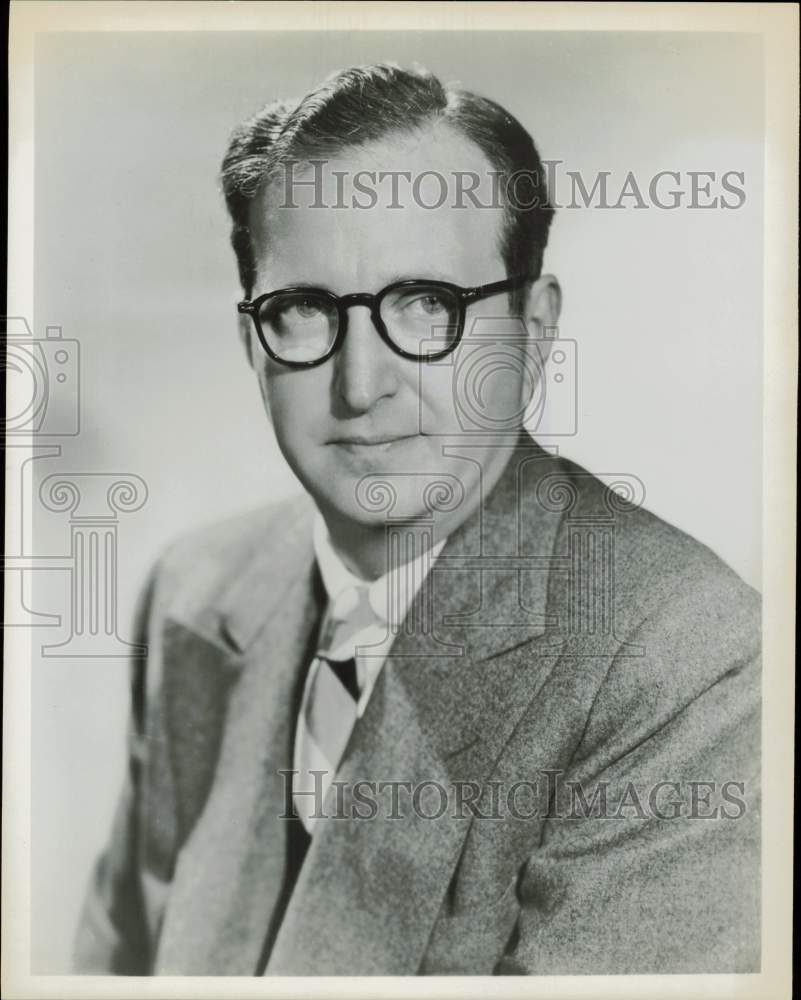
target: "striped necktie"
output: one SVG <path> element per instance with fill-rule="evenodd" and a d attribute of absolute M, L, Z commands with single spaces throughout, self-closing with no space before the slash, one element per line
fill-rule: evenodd
<path fill-rule="evenodd" d="M 324 804 L 326 794 L 339 766 L 356 720 L 359 694 L 355 656 L 356 647 L 366 630 L 375 625 L 377 616 L 370 606 L 367 587 L 351 587 L 337 597 L 330 610 L 322 632 L 317 655 L 311 664 L 304 703 L 298 723 L 301 730 L 296 774 L 293 785 L 295 809 L 307 831 L 311 833 L 320 813 L 327 814 L 335 807 Z"/>

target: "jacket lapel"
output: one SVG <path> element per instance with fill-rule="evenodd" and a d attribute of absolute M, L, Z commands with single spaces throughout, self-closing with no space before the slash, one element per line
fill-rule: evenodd
<path fill-rule="evenodd" d="M 527 512 L 521 505 L 536 494 L 536 484 L 554 469 L 553 459 L 526 436 L 514 452 L 492 496 L 449 540 L 409 614 L 416 627 L 401 632 L 385 664 L 362 719 L 355 728 L 336 778 L 343 790 L 337 811 L 348 817 L 371 812 L 353 800 L 358 782 L 366 781 L 378 811 L 374 818 L 330 819 L 319 823 L 267 966 L 267 974 L 331 975 L 412 974 L 418 969 L 470 825 L 469 810 L 459 819 L 455 783 L 470 782 L 479 787 L 490 777 L 505 743 L 552 669 L 554 646 L 548 635 L 547 601 L 549 563 L 561 514 L 538 505 Z"/>
<path fill-rule="evenodd" d="M 284 782 L 279 770 L 292 767 L 291 745 L 297 688 L 320 613 L 320 594 L 315 582 L 308 519 L 304 517 L 287 526 L 283 521 L 281 540 L 270 539 L 269 553 L 259 553 L 245 574 L 229 590 L 224 599 L 221 632 L 227 645 L 219 650 L 220 659 L 238 664 L 239 676 L 231 696 L 214 782 L 203 812 L 179 857 L 162 931 L 156 965 L 157 974 L 254 974 L 282 887 L 287 847 Z"/>

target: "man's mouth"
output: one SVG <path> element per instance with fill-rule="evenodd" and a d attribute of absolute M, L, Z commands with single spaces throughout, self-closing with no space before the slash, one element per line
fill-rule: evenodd
<path fill-rule="evenodd" d="M 381 435 L 349 435 L 334 439 L 331 443 L 355 452 L 373 449 L 378 450 L 388 450 L 391 446 L 412 440 L 417 434 L 400 435 L 396 434 L 383 434 Z"/>

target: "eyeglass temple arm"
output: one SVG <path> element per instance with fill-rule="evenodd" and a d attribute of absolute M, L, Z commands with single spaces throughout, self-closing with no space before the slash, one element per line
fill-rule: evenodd
<path fill-rule="evenodd" d="M 513 277 L 469 289 L 465 293 L 465 301 L 470 302 L 489 297 L 503 291 L 509 291 L 520 287 L 529 279 L 530 275 L 518 275 Z"/>

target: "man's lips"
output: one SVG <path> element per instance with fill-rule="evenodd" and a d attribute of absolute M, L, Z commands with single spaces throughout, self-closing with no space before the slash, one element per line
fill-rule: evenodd
<path fill-rule="evenodd" d="M 388 446 L 392 444 L 410 440 L 419 435 L 415 433 L 399 435 L 398 434 L 368 435 L 352 435 L 344 436 L 332 439 L 330 443 L 343 446 L 351 446 L 359 448 L 364 448 Z"/>

